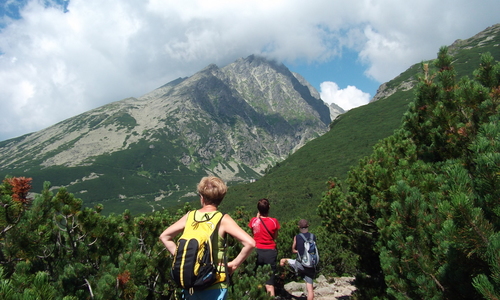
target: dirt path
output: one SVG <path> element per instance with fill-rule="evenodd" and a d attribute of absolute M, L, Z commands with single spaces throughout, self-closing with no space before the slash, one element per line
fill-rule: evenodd
<path fill-rule="evenodd" d="M 345 300 L 349 299 L 351 295 L 356 289 L 354 285 L 354 277 L 338 277 L 327 280 L 322 274 L 314 281 L 314 288 L 315 300 L 340 299 Z M 285 299 L 291 299 L 304 300 L 306 299 L 305 284 L 304 282 L 291 282 L 283 286 L 289 295 L 285 295 Z"/>

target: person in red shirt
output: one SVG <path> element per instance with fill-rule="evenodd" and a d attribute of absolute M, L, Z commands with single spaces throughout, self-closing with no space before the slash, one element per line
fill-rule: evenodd
<path fill-rule="evenodd" d="M 256 243 L 257 260 L 256 264 L 256 268 L 268 264 L 271 266 L 272 272 L 271 277 L 265 282 L 266 290 L 271 296 L 275 296 L 275 292 L 274 283 L 275 279 L 277 255 L 276 240 L 280 226 L 278 219 L 269 217 L 270 204 L 268 199 L 263 198 L 259 200 L 257 205 L 258 211 L 257 215 L 250 220 L 249 225 L 253 232 L 254 239 Z"/>

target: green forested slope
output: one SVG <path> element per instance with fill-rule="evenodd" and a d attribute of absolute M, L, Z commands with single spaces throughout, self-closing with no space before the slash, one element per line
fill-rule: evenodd
<path fill-rule="evenodd" d="M 327 191 L 329 177 L 345 178 L 350 168 L 356 165 L 361 158 L 371 154 L 376 142 L 391 135 L 402 123 L 403 114 L 407 111 L 408 104 L 415 99 L 417 76 L 422 70 L 420 62 L 411 67 L 394 79 L 386 83 L 387 89 L 396 91 L 389 96 L 363 106 L 350 110 L 332 122 L 330 131 L 322 136 L 310 142 L 271 169 L 266 175 L 254 183 L 237 185 L 230 188 L 222 207 L 227 211 L 231 211 L 238 206 L 244 206 L 254 210 L 256 201 L 263 197 L 270 199 L 276 216 L 284 220 L 289 220 L 299 216 L 309 218 L 319 223 L 316 209 L 324 192 Z M 473 78 L 473 71 L 479 66 L 481 54 L 489 52 L 496 61 L 500 60 L 500 26 L 496 25 L 469 39 L 455 42 L 450 48 L 449 52 L 458 78 L 465 76 Z M 411 89 L 406 88 L 410 83 Z"/>
<path fill-rule="evenodd" d="M 418 86 L 418 92 L 404 117 L 403 126 L 393 135 L 379 142 L 374 148 L 374 152 L 351 170 L 344 181 L 335 180 L 319 207 L 323 226 L 335 237 L 344 239 L 343 250 L 347 249 L 359 257 L 357 285 L 359 299 L 469 299 L 499 299 L 500 295 L 500 116 L 500 64 L 488 53 L 483 56 L 473 79 L 458 78 L 444 46 L 434 64 L 438 71 L 425 68 Z"/>
<path fill-rule="evenodd" d="M 351 166 L 356 164 L 359 159 L 370 154 L 373 146 L 377 141 L 390 135 L 401 123 L 401 117 L 406 110 L 409 100 L 412 96 L 412 92 L 402 92 L 387 98 L 352 110 L 342 115 L 334 121 L 329 132 L 318 138 L 308 143 L 285 160 L 274 167 L 262 178 L 252 184 L 243 184 L 230 187 L 229 191 L 222 205 L 222 209 L 232 211 L 237 206 L 243 206 L 254 209 L 258 199 L 267 197 L 271 201 L 274 213 L 285 221 L 298 216 L 318 220 L 315 208 L 319 203 L 323 192 L 327 190 L 327 182 L 330 177 L 344 177 Z"/>

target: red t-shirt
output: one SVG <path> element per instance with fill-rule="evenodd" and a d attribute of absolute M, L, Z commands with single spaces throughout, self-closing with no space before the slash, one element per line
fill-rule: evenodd
<path fill-rule="evenodd" d="M 249 223 L 249 227 L 252 229 L 255 242 L 256 242 L 256 248 L 261 249 L 276 249 L 276 244 L 273 238 L 280 227 L 280 225 L 277 219 L 268 217 L 256 218 L 258 217 L 253 217 Z M 266 229 L 262 223 L 261 225 L 261 220 L 264 222 L 269 232 Z M 272 236 L 268 233 L 271 232 Z"/>

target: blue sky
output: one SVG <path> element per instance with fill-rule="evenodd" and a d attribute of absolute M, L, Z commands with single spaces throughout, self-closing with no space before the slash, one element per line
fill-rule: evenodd
<path fill-rule="evenodd" d="M 253 54 L 263 55 L 282 62 L 291 70 L 300 74 L 316 88 L 324 101 L 349 109 L 368 103 L 380 85 L 392 79 L 415 63 L 434 58 L 440 46 L 452 44 L 456 39 L 466 39 L 490 26 L 500 22 L 500 16 L 496 7 L 500 7 L 500 0 L 356 0 L 252 0 L 105 0 L 0 0 L 0 134 L 0 141 L 45 128 L 58 122 L 102 105 L 128 97 L 138 97 L 174 79 L 192 75 L 212 63 L 222 67 L 238 59 Z"/>
<path fill-rule="evenodd" d="M 374 96 L 381 83 L 373 78 L 365 75 L 366 65 L 359 60 L 357 52 L 350 49 L 344 49 L 341 56 L 325 62 L 301 63 L 285 63 L 290 70 L 300 74 L 319 91 L 323 91 L 322 98 L 327 98 L 328 90 L 325 90 L 325 85 L 330 86 L 330 93 L 333 82 L 336 92 L 346 91 L 349 86 L 354 87 L 365 94 L 360 97 L 355 94 L 350 93 L 345 96 L 352 98 L 351 101 L 337 101 L 337 104 L 346 109 L 365 104 Z M 334 102 L 327 99 L 323 99 L 327 102 Z"/>

